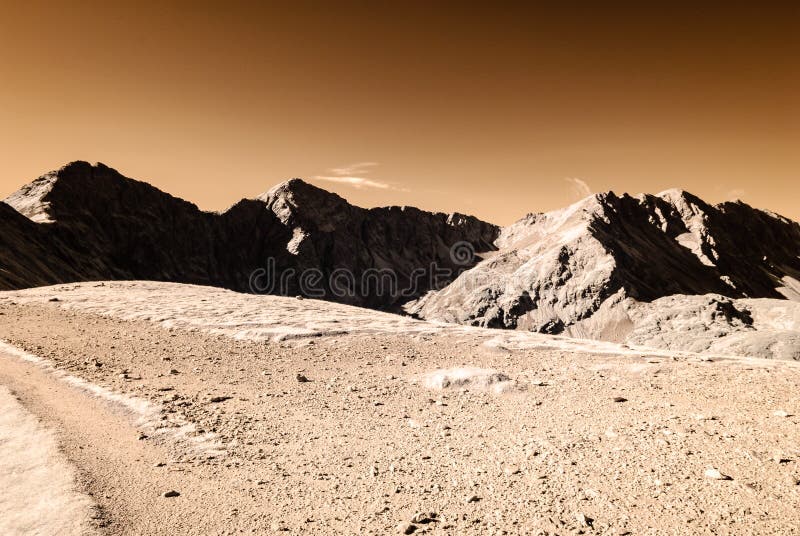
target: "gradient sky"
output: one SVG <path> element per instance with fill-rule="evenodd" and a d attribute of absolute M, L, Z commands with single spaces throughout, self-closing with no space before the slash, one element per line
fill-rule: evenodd
<path fill-rule="evenodd" d="M 207 209 L 223 209 L 242 197 L 253 197 L 288 178 L 301 176 L 362 206 L 409 204 L 432 210 L 467 212 L 503 225 L 528 213 L 561 207 L 589 191 L 652 192 L 679 186 L 713 202 L 737 198 L 800 220 L 800 8 L 767 2 L 678 7 L 630 6 L 579 8 L 515 7 L 512 3 L 474 9 L 458 3 L 368 2 L 205 3 L 93 2 L 0 2 L 0 198 L 47 171 L 73 160 L 99 161 Z"/>

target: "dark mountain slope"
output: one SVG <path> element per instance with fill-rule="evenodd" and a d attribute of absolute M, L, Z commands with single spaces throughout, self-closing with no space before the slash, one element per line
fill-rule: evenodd
<path fill-rule="evenodd" d="M 308 295 L 379 308 L 392 308 L 431 289 L 429 280 L 422 278 L 412 287 L 412 271 L 420 267 L 465 268 L 450 261 L 450 246 L 464 240 L 478 249 L 489 249 L 499 231 L 496 227 L 469 216 L 436 214 L 415 209 L 392 207 L 367 210 L 350 205 L 343 198 L 296 179 L 281 184 L 257 200 L 242 200 L 222 214 L 200 211 L 195 205 L 169 195 L 145 183 L 127 178 L 107 166 L 76 162 L 40 178 L 9 197 L 6 201 L 30 220 L 8 210 L 0 213 L 4 248 L 0 261 L 2 289 L 81 280 L 110 279 L 148 279 L 214 285 L 241 291 L 260 290 Z M 379 289 L 363 283 L 365 273 L 384 268 L 393 272 L 394 284 Z M 329 280 L 334 273 L 348 274 L 347 293 L 333 293 Z M 317 269 L 320 277 L 301 279 L 302 272 Z M 26 270 L 33 258 L 39 260 Z M 398 291 L 411 288 L 405 296 Z M 444 284 L 456 276 L 444 277 Z"/>

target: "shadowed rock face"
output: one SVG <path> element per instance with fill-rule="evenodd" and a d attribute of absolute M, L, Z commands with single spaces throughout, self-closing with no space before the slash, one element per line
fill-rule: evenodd
<path fill-rule="evenodd" d="M 795 222 L 736 202 L 712 206 L 686 192 L 674 190 L 655 195 L 617 196 L 613 192 L 589 197 L 567 208 L 545 214 L 533 214 L 502 230 L 496 244 L 500 248 L 442 290 L 407 305 L 406 310 L 423 318 L 494 327 L 516 328 L 591 337 L 624 339 L 623 331 L 633 329 L 623 306 L 630 302 L 649 302 L 665 296 L 714 294 L 735 298 L 767 298 L 800 300 L 800 226 Z"/>
<path fill-rule="evenodd" d="M 31 182 L 0 204 L 0 288 L 9 289 L 73 281 L 112 279 L 144 279 L 213 285 L 238 290 L 309 296 L 374 308 L 400 310 L 428 319 L 617 340 L 638 332 L 637 340 L 660 338 L 658 326 L 679 315 L 682 302 L 660 300 L 668 296 L 713 295 L 736 300 L 760 298 L 800 300 L 800 227 L 796 222 L 738 203 L 708 204 L 687 192 L 672 190 L 656 195 L 618 196 L 612 192 L 592 196 L 562 210 L 528 216 L 503 229 L 462 214 L 431 213 L 408 207 L 359 208 L 336 195 L 296 179 L 281 184 L 256 199 L 242 200 L 223 213 L 209 213 L 142 182 L 128 179 L 107 166 L 76 162 Z M 745 329 L 749 305 L 731 301 L 731 316 L 719 315 L 708 326 L 728 325 L 732 329 Z M 451 254 L 452 246 L 466 241 L 481 257 L 459 265 Z M 687 301 L 685 307 L 706 311 L 712 306 Z"/>
<path fill-rule="evenodd" d="M 0 288 L 9 289 L 72 281 L 110 279 L 145 279 L 214 285 L 241 291 L 252 291 L 251 281 L 264 291 L 311 295 L 348 303 L 390 309 L 431 289 L 429 277 L 412 278 L 412 270 L 433 266 L 454 269 L 439 282 L 448 283 L 464 267 L 453 265 L 449 252 L 454 242 L 467 241 L 477 250 L 489 250 L 500 229 L 470 216 L 431 213 L 404 207 L 365 209 L 352 206 L 340 197 L 294 178 L 254 200 L 243 200 L 221 214 L 205 212 L 146 183 L 127 178 L 105 165 L 74 162 L 27 185 L 6 200 L 12 207 L 0 203 Z M 376 279 L 363 278 L 365 271 L 393 270 L 395 285 L 369 286 Z M 345 293 L 332 294 L 329 276 L 337 269 L 349 273 Z M 301 289 L 299 275 L 306 269 L 319 270 L 319 277 Z M 406 296 L 399 296 L 399 289 L 410 289 Z"/>

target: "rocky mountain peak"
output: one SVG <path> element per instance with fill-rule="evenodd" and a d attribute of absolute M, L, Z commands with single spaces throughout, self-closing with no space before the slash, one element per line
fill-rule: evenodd
<path fill-rule="evenodd" d="M 495 245 L 500 249 L 457 278 L 451 285 L 407 306 L 407 310 L 424 318 L 487 326 L 526 329 L 549 332 L 595 333 L 584 324 L 600 310 L 614 309 L 627 300 L 647 302 L 671 295 L 696 295 L 713 293 L 732 298 L 759 297 L 776 299 L 796 296 L 800 278 L 800 225 L 740 203 L 713 206 L 684 190 L 670 190 L 654 195 L 616 195 L 613 191 L 592 195 L 565 208 L 541 214 L 531 214 L 501 230 Z"/>
<path fill-rule="evenodd" d="M 346 220 L 353 207 L 344 199 L 338 195 L 313 185 L 299 178 L 293 178 L 287 181 L 280 183 L 258 197 L 285 224 L 293 226 L 310 226 L 320 227 L 330 230 L 334 228 L 336 224 Z"/>

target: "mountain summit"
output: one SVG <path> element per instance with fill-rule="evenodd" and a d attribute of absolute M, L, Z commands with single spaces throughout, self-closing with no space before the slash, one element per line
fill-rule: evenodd
<path fill-rule="evenodd" d="M 478 250 L 490 249 L 500 229 L 470 216 L 433 213 L 410 208 L 392 207 L 368 209 L 353 206 L 341 197 L 295 178 L 280 184 L 256 199 L 242 200 L 221 214 L 202 211 L 192 204 L 163 192 L 146 183 L 128 178 L 106 165 L 75 161 L 28 184 L 7 198 L 0 213 L 0 288 L 9 289 L 72 281 L 114 279 L 145 279 L 214 285 L 241 291 L 261 290 L 306 295 L 390 310 L 430 289 L 430 277 L 412 277 L 418 268 L 428 271 L 433 267 L 454 268 L 438 280 L 445 284 L 458 274 L 448 252 L 452 243 L 463 242 Z M 365 287 L 365 274 L 390 269 L 396 279 L 386 292 Z M 330 287 L 330 275 L 338 270 L 348 274 L 347 290 L 335 294 Z M 299 278 L 312 270 L 320 271 L 317 284 L 303 284 Z M 262 274 L 254 286 L 253 275 Z"/>
<path fill-rule="evenodd" d="M 106 165 L 75 162 L 29 183 L 0 204 L 0 288 L 7 289 L 83 280 L 144 279 L 213 285 L 240 291 L 300 295 L 407 313 L 426 319 L 603 339 L 646 342 L 665 337 L 661 326 L 672 326 L 672 333 L 700 324 L 709 341 L 728 330 L 752 330 L 765 317 L 756 299 L 800 303 L 800 226 L 789 219 L 736 202 L 711 205 L 683 190 L 670 190 L 654 195 L 620 195 L 610 192 L 590 196 L 566 208 L 542 214 L 531 214 L 503 229 L 464 214 L 431 213 L 411 207 L 360 208 L 341 197 L 296 178 L 280 184 L 255 199 L 242 200 L 223 213 L 209 213 L 140 181 L 126 178 Z M 754 353 L 776 352 L 800 358 L 800 335 L 764 338 Z M 796 320 L 790 313 L 785 322 L 800 324 L 800 309 Z"/>

